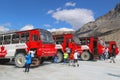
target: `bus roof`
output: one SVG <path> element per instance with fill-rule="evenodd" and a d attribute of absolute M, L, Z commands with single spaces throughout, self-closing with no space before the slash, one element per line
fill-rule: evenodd
<path fill-rule="evenodd" d="M 0 35 L 9 34 L 17 33 L 24 32 L 32 31 L 37 30 L 45 31 L 49 32 L 49 31 L 42 29 L 37 28 L 37 29 L 26 30 L 18 31 L 7 31 L 9 32 L 0 33 Z"/>

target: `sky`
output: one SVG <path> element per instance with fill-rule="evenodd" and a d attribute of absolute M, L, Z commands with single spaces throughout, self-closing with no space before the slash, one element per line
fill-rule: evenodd
<path fill-rule="evenodd" d="M 74 31 L 81 28 L 83 25 L 89 22 L 93 21 L 99 17 L 107 13 L 111 10 L 116 6 L 116 4 L 120 2 L 120 0 L 0 0 L 0 31 L 4 31 L 19 30 L 23 30 L 34 29 L 39 28 L 51 31 L 58 31 L 62 30 L 69 31 Z"/>

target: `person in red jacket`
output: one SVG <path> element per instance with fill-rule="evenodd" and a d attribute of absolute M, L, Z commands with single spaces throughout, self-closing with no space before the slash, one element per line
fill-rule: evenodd
<path fill-rule="evenodd" d="M 69 66 L 73 66 L 74 64 L 74 53 L 70 53 L 69 60 Z"/>

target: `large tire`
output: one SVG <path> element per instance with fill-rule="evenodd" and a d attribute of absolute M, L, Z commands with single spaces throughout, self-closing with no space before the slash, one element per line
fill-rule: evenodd
<path fill-rule="evenodd" d="M 91 57 L 89 53 L 90 52 L 84 51 L 81 55 L 81 59 L 84 61 L 86 61 L 90 59 Z"/>
<path fill-rule="evenodd" d="M 20 68 L 25 66 L 25 55 L 21 53 L 20 53 L 16 55 L 15 58 L 15 65 L 16 67 L 20 67 Z"/>
<path fill-rule="evenodd" d="M 58 51 L 57 55 L 58 57 L 58 63 L 63 61 L 63 56 L 62 52 Z"/>
<path fill-rule="evenodd" d="M 29 66 L 34 67 L 36 67 L 40 65 L 41 64 L 41 60 L 40 62 L 39 58 L 33 58 L 32 60 L 32 64 Z"/>

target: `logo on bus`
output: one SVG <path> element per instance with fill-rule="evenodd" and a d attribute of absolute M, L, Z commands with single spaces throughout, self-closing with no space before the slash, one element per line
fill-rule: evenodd
<path fill-rule="evenodd" d="M 5 57 L 5 56 L 7 53 L 7 51 L 6 51 L 4 46 L 0 46 L 0 57 Z"/>

